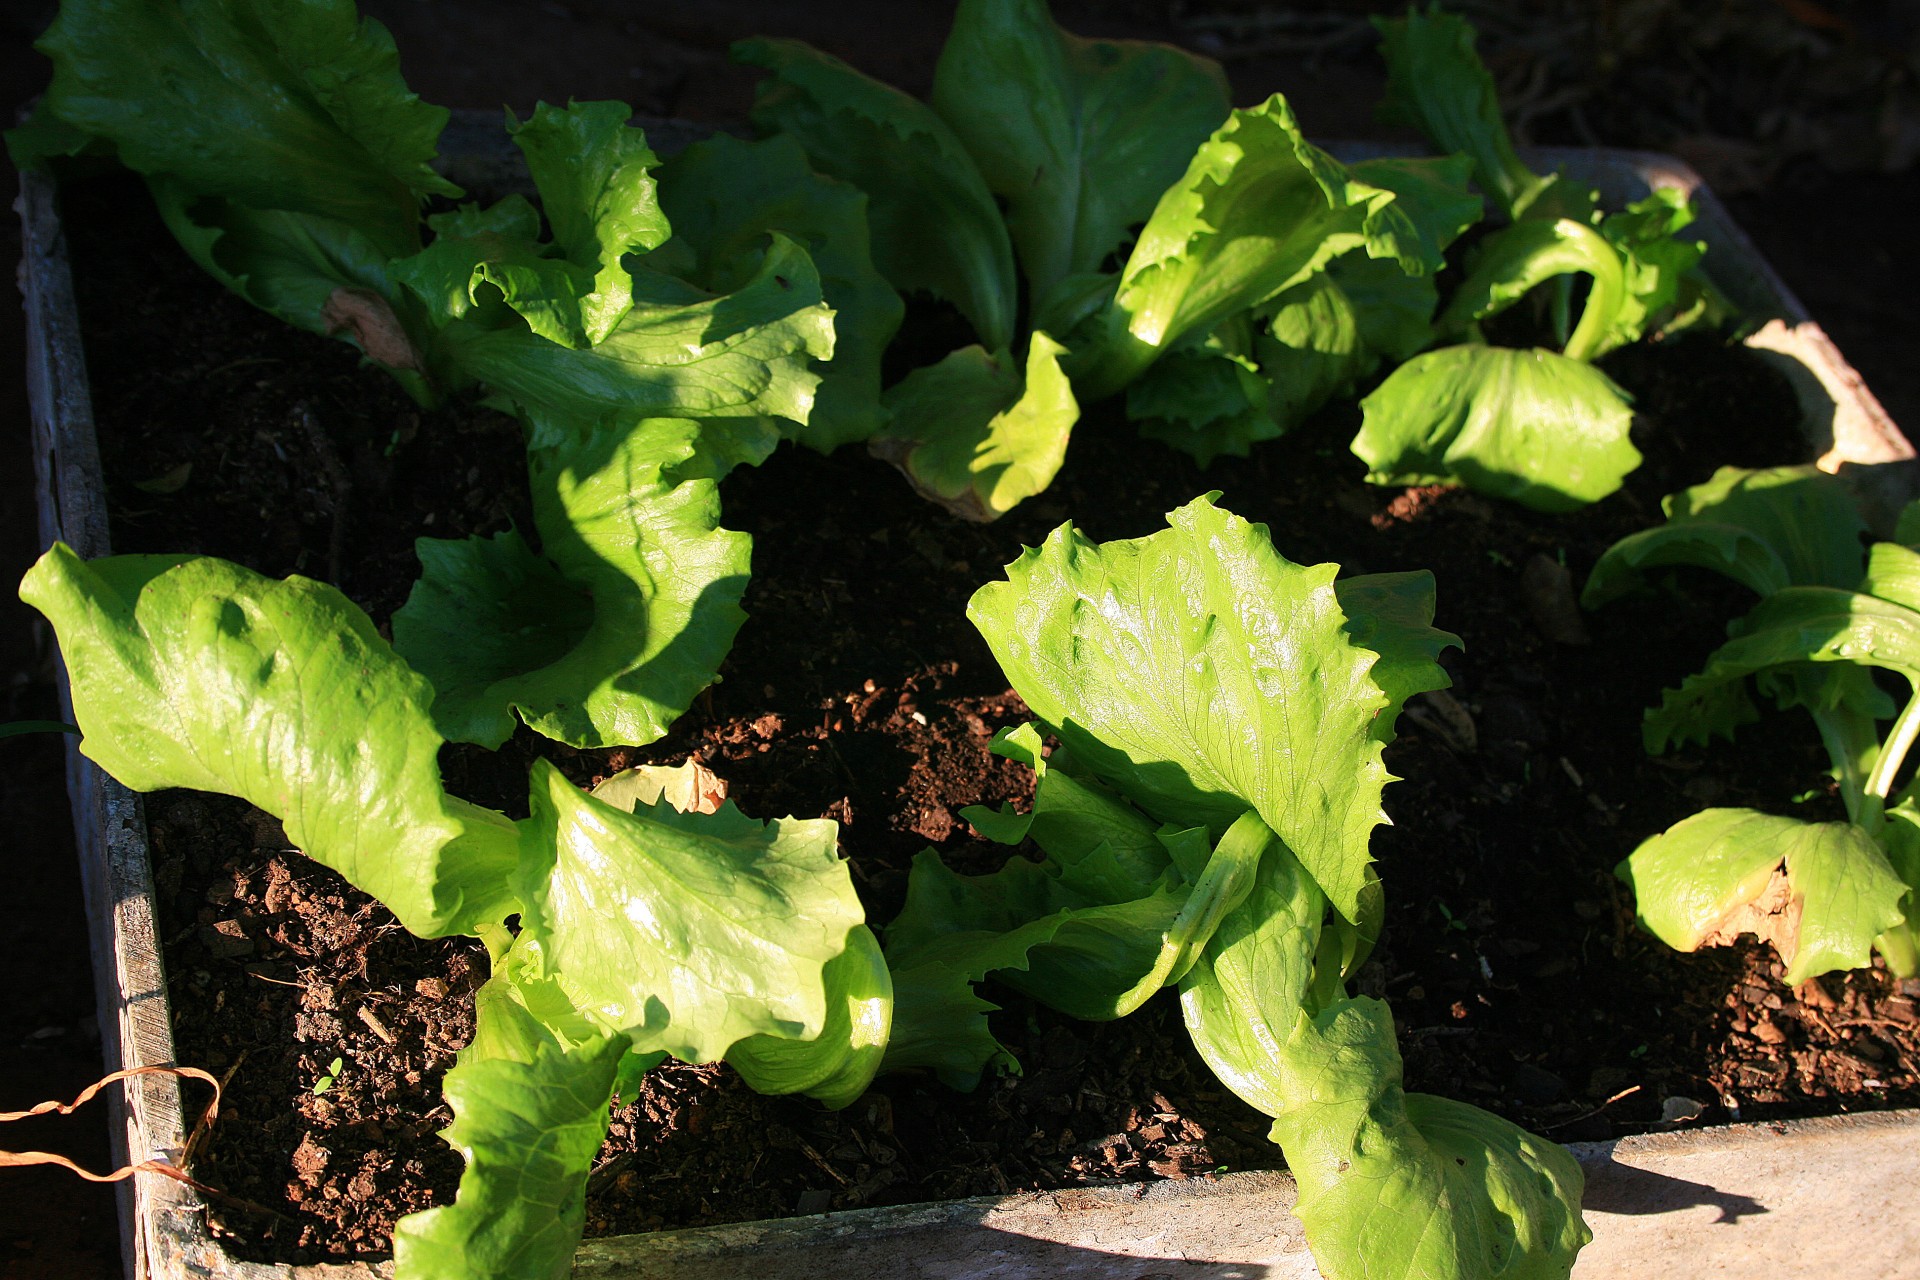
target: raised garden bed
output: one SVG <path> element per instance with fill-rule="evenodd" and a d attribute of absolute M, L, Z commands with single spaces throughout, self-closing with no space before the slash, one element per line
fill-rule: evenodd
<path fill-rule="evenodd" d="M 1651 519 L 1659 497 L 1729 462 L 1760 465 L 1805 457 L 1805 429 L 1832 458 L 1882 465 L 1910 452 L 1850 372 L 1707 198 L 1703 231 L 1720 284 L 1750 311 L 1782 317 L 1760 336 L 1770 359 L 1697 342 L 1618 358 L 1610 370 L 1640 396 L 1648 462 L 1619 496 L 1574 518 L 1528 515 L 1455 493 L 1370 491 L 1356 481 L 1338 410 L 1244 462 L 1201 471 L 1107 417 L 1090 416 L 1053 491 L 993 527 L 961 526 L 921 503 L 881 464 L 846 451 L 827 461 L 793 451 L 727 482 L 727 520 L 758 540 L 752 616 L 719 686 L 661 743 L 625 759 L 706 758 L 749 812 L 835 815 L 874 919 L 897 907 L 906 859 L 930 840 L 962 864 L 1000 856 L 970 841 L 957 809 L 1019 796 L 1031 780 L 985 754 L 987 736 L 1022 712 L 962 615 L 971 588 L 1064 517 L 1101 539 L 1146 532 L 1164 511 L 1216 486 L 1300 562 L 1336 559 L 1353 571 L 1432 567 L 1440 579 L 1440 620 L 1468 642 L 1450 668 L 1473 731 L 1430 706 L 1394 748 L 1393 827 L 1375 842 L 1395 913 L 1368 983 L 1396 998 L 1411 1085 L 1469 1098 L 1565 1141 L 1657 1129 L 1670 1099 L 1704 1104 L 1703 1120 L 1920 1101 L 1907 996 L 1876 972 L 1787 993 L 1761 950 L 1677 958 L 1636 933 L 1609 869 L 1632 844 L 1702 802 L 1817 789 L 1818 745 L 1795 724 L 1666 769 L 1638 753 L 1638 709 L 1712 646 L 1727 610 L 1709 594 L 1688 617 L 1626 606 L 1589 619 L 1589 647 L 1544 639 L 1523 582 L 1536 555 L 1581 572 L 1608 542 Z M 222 1254 L 303 1262 L 379 1253 L 385 1222 L 449 1191 L 458 1165 L 433 1136 L 438 1077 L 463 1037 L 475 952 L 412 940 L 239 807 L 176 796 L 140 804 L 75 757 L 74 793 L 98 916 L 111 1063 L 178 1059 L 235 1071 L 229 1110 L 198 1167 L 234 1199 L 207 1210 L 178 1187 L 143 1183 L 131 1257 L 220 1266 Z M 518 446 L 509 426 L 475 412 L 426 420 L 339 349 L 285 332 L 167 258 L 163 232 L 102 237 L 76 191 L 73 238 L 104 430 L 105 504 L 50 191 L 31 183 L 26 195 L 39 457 L 51 490 L 42 531 L 101 555 L 112 513 L 116 551 L 191 549 L 334 579 L 382 619 L 405 596 L 414 534 L 493 530 L 517 511 Z M 606 1233 L 1142 1176 L 1185 1176 L 1272 1159 L 1259 1122 L 1159 1033 L 1178 1022 L 1165 1006 L 1109 1026 L 1068 1025 L 1009 993 L 1000 1032 L 1028 1064 L 1026 1077 L 959 1098 L 924 1080 L 890 1079 L 845 1114 L 744 1093 L 711 1069 L 674 1069 L 627 1115 L 588 1203 L 591 1228 Z M 1079 1235 L 1044 1200 L 940 1210 L 880 1210 L 866 1230 L 945 1267 L 966 1256 L 911 1231 L 1024 1228 L 1070 1248 L 1031 1259 L 1032 1274 L 1106 1274 L 1084 1250 L 1126 1234 L 1102 1213 L 1199 1214 L 1189 1255 L 1262 1263 L 1284 1250 L 1285 1178 L 1227 1174 L 1196 1194 L 1083 1195 Z M 722 1270 L 856 1228 L 832 1222 L 589 1245 L 595 1265 L 703 1251 Z M 128 1149 L 177 1155 L 185 1139 L 177 1089 L 148 1079 L 132 1086 Z M 1665 162 L 1608 156 L 1581 160 L 1604 186 L 1692 179 Z M 1234 1244 L 1201 1245 L 1224 1214 L 1260 1224 Z M 455 790 L 487 800 L 491 779 L 449 760 Z M 562 762 L 581 781 L 620 766 L 604 752 Z M 326 1095 L 312 1089 L 335 1057 L 353 1064 Z M 1899 496 L 1904 469 L 1875 467 L 1869 482 Z M 169 1000 L 208 1016 L 171 1031 Z M 523 737 L 501 762 L 519 772 L 531 747 Z"/>

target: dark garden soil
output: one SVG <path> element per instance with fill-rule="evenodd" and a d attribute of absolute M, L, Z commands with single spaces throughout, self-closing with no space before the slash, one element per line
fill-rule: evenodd
<path fill-rule="evenodd" d="M 1639 747 L 1639 710 L 1696 665 L 1747 601 L 1713 578 L 1581 616 L 1570 594 L 1605 545 L 1657 518 L 1659 498 L 1724 464 L 1765 465 L 1802 458 L 1785 388 L 1742 350 L 1699 339 L 1613 357 L 1607 369 L 1638 396 L 1644 464 L 1621 494 L 1575 516 L 1545 517 L 1450 490 L 1371 490 L 1345 447 L 1358 415 L 1338 407 L 1284 440 L 1207 469 L 1134 435 L 1108 406 L 1088 413 L 1054 487 L 991 527 L 959 523 L 915 497 L 893 470 L 853 448 L 826 459 L 791 448 L 723 484 L 725 520 L 756 538 L 748 620 L 717 684 L 662 741 L 641 751 L 572 753 L 523 732 L 498 754 L 452 747 L 442 756 L 453 791 L 521 814 L 530 759 L 546 753 L 582 784 L 632 763 L 703 759 L 750 815 L 833 816 L 871 918 L 885 922 L 900 908 L 909 859 L 930 843 L 963 870 L 990 870 L 1006 853 L 973 837 L 958 810 L 1030 796 L 1031 773 L 988 754 L 990 735 L 1024 713 L 963 612 L 970 592 L 1065 518 L 1100 540 L 1149 534 L 1168 510 L 1215 488 L 1228 508 L 1268 524 L 1283 555 L 1360 572 L 1432 568 L 1443 626 L 1461 634 L 1450 693 L 1415 702 L 1390 753 L 1389 825 L 1374 841 L 1391 908 L 1385 937 L 1357 984 L 1394 1005 L 1410 1087 L 1471 1100 L 1565 1142 L 1645 1131 L 1677 1116 L 1707 1122 L 1920 1103 L 1919 988 L 1870 971 L 1785 989 L 1772 952 L 1750 947 L 1680 957 L 1640 934 L 1611 867 L 1643 837 L 1710 803 L 1819 815 L 1836 811 L 1812 724 L 1772 714 L 1733 743 L 1650 760 Z M 242 1255 L 300 1261 L 383 1252 L 396 1217 L 452 1196 L 460 1161 L 441 1141 L 440 1078 L 472 1031 L 471 994 L 487 963 L 476 945 L 414 940 L 384 910 L 290 848 L 276 823 L 234 801 L 172 792 L 147 804 L 180 1061 L 231 1075 L 226 1105 L 195 1172 L 226 1193 L 216 1217 Z M 335 581 L 384 624 L 417 573 L 411 539 L 528 527 L 518 429 L 483 409 L 424 412 L 343 346 L 292 332 L 220 290 L 177 254 L 128 181 L 99 180 L 71 187 L 66 205 L 119 552 L 194 550 Z M 959 1096 L 920 1076 L 888 1076 L 845 1112 L 751 1094 L 723 1066 L 666 1066 L 618 1113 L 588 1193 L 590 1232 L 603 1234 L 1116 1179 L 1187 1177 L 1275 1162 L 1263 1119 L 1222 1090 L 1192 1052 L 1169 997 L 1116 1024 L 1078 1024 L 1003 990 L 996 1028 L 1025 1070 Z"/>

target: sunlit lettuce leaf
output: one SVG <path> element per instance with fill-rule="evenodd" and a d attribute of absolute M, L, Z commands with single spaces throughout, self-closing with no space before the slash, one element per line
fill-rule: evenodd
<path fill-rule="evenodd" d="M 1335 581 L 1336 600 L 1348 619 L 1347 634 L 1357 644 L 1381 656 L 1369 675 L 1388 697 L 1386 708 L 1375 720 L 1374 735 L 1384 746 L 1394 740 L 1398 714 L 1407 699 L 1416 694 L 1450 686 L 1451 680 L 1438 661 L 1445 649 L 1461 647 L 1460 637 L 1433 627 L 1437 604 L 1435 579 L 1430 571 L 1418 570 L 1353 576 Z"/>
<path fill-rule="evenodd" d="M 1257 108 L 1238 110 L 1195 153 L 1185 174 L 1162 195 L 1125 265 L 1114 300 L 1101 320 L 1068 338 L 1077 355 L 1070 368 L 1089 399 L 1115 392 L 1189 333 L 1205 333 L 1227 317 L 1275 297 L 1350 249 L 1395 259 L 1411 274 L 1438 271 L 1437 236 L 1418 227 L 1390 190 L 1366 183 L 1304 138 L 1285 99 L 1277 94 Z"/>
<path fill-rule="evenodd" d="M 978 805 L 962 809 L 962 816 L 988 839 L 1014 845 L 1030 837 L 1044 850 L 1050 866 L 1068 888 L 1097 901 L 1124 901 L 1157 882 L 1169 867 L 1169 853 L 1151 821 L 1096 780 L 1078 773 L 1064 750 L 1047 760 L 1040 755 L 1041 737 L 1037 726 L 1030 723 L 995 734 L 992 751 L 1030 766 L 1037 773 L 1031 812 L 1017 815 L 1008 804 L 997 812 Z"/>
<path fill-rule="evenodd" d="M 57 543 L 23 580 L 21 597 L 48 617 L 61 641 L 86 754 L 124 784 L 139 791 L 184 787 L 240 797 L 281 819 L 291 842 L 385 904 L 408 929 L 425 938 L 474 931 L 518 910 L 506 883 L 519 857 L 514 827 L 501 815 L 450 797 L 442 788 L 436 756 L 443 741 L 429 716 L 432 688 L 398 658 L 362 612 L 332 587 L 295 576 L 280 582 L 211 558 L 130 556 L 83 562 Z"/>
<path fill-rule="evenodd" d="M 423 404 L 434 401 L 431 328 L 418 303 L 394 276 L 390 256 L 359 229 L 319 215 L 275 209 L 258 209 L 219 197 L 201 197 L 167 174 L 149 178 L 149 187 L 164 221 L 191 258 L 224 286 L 287 323 L 316 334 L 345 338 L 394 376 Z"/>
<path fill-rule="evenodd" d="M 379 23 L 361 19 L 350 0 L 190 0 L 160 6 L 131 0 L 82 0 L 63 6 L 37 47 L 53 61 L 53 77 L 41 109 L 86 134 L 109 140 L 127 166 L 147 176 L 168 175 L 197 195 L 226 198 L 254 209 L 310 214 L 353 227 L 389 258 L 419 248 L 418 203 L 428 196 L 460 194 L 429 167 L 448 112 L 421 102 L 404 83 L 390 35 Z"/>
<path fill-rule="evenodd" d="M 1292 848 L 1343 914 L 1354 919 L 1385 778 L 1375 720 L 1390 700 L 1370 674 L 1379 657 L 1353 641 L 1334 591 L 1335 566 L 1293 566 L 1275 551 L 1263 526 L 1248 524 L 1202 498 L 1169 515 L 1171 528 L 1142 539 L 1096 544 L 1067 525 L 1008 567 L 1008 579 L 977 591 L 968 609 L 1013 686 L 1083 765 L 1158 820 L 1222 831 L 1250 807 Z"/>
<path fill-rule="evenodd" d="M 756 272 L 738 290 L 715 297 L 668 277 L 636 270 L 634 304 L 598 345 L 576 350 L 551 342 L 523 326 L 451 325 L 441 332 L 448 356 L 468 377 L 485 383 L 499 399 L 533 421 L 533 445 L 555 444 L 569 432 L 651 417 L 705 418 L 770 416 L 807 421 L 820 377 L 808 368 L 813 361 L 830 359 L 834 349 L 831 311 L 822 301 L 818 276 L 804 248 L 776 233 Z"/>
<path fill-rule="evenodd" d="M 1563 189 L 1554 176 L 1535 175 L 1518 159 L 1503 121 L 1493 80 L 1475 52 L 1475 31 L 1465 19 L 1441 11 L 1436 3 L 1424 13 L 1413 7 L 1404 19 L 1373 18 L 1382 35 L 1382 52 L 1388 67 L 1387 96 L 1380 113 L 1384 120 L 1416 127 L 1442 152 L 1463 154 L 1471 158 L 1475 179 L 1510 221 L 1521 217 L 1550 190 L 1555 194 L 1550 203 L 1570 206 L 1562 211 L 1579 216 L 1585 196 Z"/>
<path fill-rule="evenodd" d="M 1467 156 L 1453 155 L 1437 157 L 1377 157 L 1357 161 L 1348 167 L 1357 181 L 1392 192 L 1396 209 L 1405 222 L 1398 225 L 1394 236 L 1407 242 L 1387 260 L 1403 258 L 1420 263 L 1427 269 L 1419 274 L 1431 275 L 1447 249 L 1484 216 L 1484 200 L 1468 186 L 1473 167 Z"/>
<path fill-rule="evenodd" d="M 833 360 L 821 370 L 821 381 L 811 417 L 794 431 L 800 441 L 823 452 L 871 436 L 886 420 L 880 402 L 880 358 L 902 321 L 904 302 L 874 267 L 867 222 L 867 196 L 853 185 L 813 173 L 798 142 L 784 134 L 753 143 L 720 133 L 673 156 L 661 169 L 661 200 L 672 221 L 675 237 L 696 253 L 689 279 L 715 292 L 725 293 L 746 283 L 772 230 L 792 237 L 807 249 L 818 271 L 823 298 L 832 311 L 835 336 Z"/>
<path fill-rule="evenodd" d="M 828 820 L 754 821 L 729 804 L 714 814 L 681 814 L 665 803 L 628 813 L 580 791 L 544 760 L 534 765 L 531 804 L 517 879 L 523 904 L 522 931 L 540 945 L 544 969 L 577 1007 L 604 1026 L 630 1034 L 637 1050 L 663 1049 L 688 1062 L 715 1061 L 748 1036 L 818 1037 L 829 1021 L 828 963 L 841 953 L 864 915 L 835 846 L 837 826 Z"/>
<path fill-rule="evenodd" d="M 1705 254 L 1704 242 L 1680 240 L 1677 234 L 1693 223 L 1696 216 L 1689 197 L 1677 189 L 1662 187 L 1618 212 L 1605 215 L 1598 229 L 1621 256 L 1626 278 L 1625 296 L 1611 323 L 1609 336 L 1599 349 L 1603 351 L 1640 340 L 1688 298 L 1690 276 Z"/>
<path fill-rule="evenodd" d="M 1428 1277 L 1498 1277 L 1502 1280 L 1565 1280 L 1579 1251 L 1591 1238 L 1579 1212 L 1583 1176 L 1571 1153 L 1482 1110 L 1447 1099 L 1403 1092 L 1401 1061 L 1387 1007 L 1372 999 L 1338 1000 L 1312 1017 L 1302 1012 L 1277 1061 L 1284 1104 L 1272 1128 L 1300 1188 L 1296 1209 L 1322 1274 L 1385 1280 L 1424 1280 Z"/>
<path fill-rule="evenodd" d="M 1776 946 L 1787 965 L 1786 982 L 1793 986 L 1822 973 L 1868 967 L 1874 938 L 1904 921 L 1903 901 L 1912 888 L 1889 863 L 1886 855 L 1864 828 L 1845 822 L 1814 823 L 1742 809 L 1709 809 L 1689 817 L 1642 843 L 1621 865 L 1618 873 L 1634 890 L 1641 925 L 1672 947 L 1685 952 L 1752 933 Z"/>
<path fill-rule="evenodd" d="M 533 554 L 516 532 L 461 541 L 418 540 L 424 575 L 393 620 L 394 646 L 435 685 L 434 721 L 447 738 L 497 747 L 512 733 L 515 712 L 537 731 L 575 747 L 642 745 L 660 738 L 700 691 L 712 683 L 745 615 L 739 604 L 749 573 L 751 538 L 720 527 L 717 480 L 710 475 L 684 478 L 703 448 L 703 426 L 683 420 L 649 418 L 626 429 L 607 427 L 529 452 L 530 479 L 542 555 Z"/>
<path fill-rule="evenodd" d="M 1685 564 L 1721 573 L 1764 597 L 1789 586 L 1853 587 L 1862 573 L 1864 523 L 1845 483 L 1811 465 L 1757 470 L 1724 466 L 1708 481 L 1663 499 L 1666 524 L 1631 534 L 1608 549 L 1595 566 L 1582 593 L 1582 604 L 1593 609 L 1642 586 L 1647 570 Z"/>
<path fill-rule="evenodd" d="M 751 117 L 764 133 L 784 132 L 799 140 L 818 171 L 853 184 L 867 194 L 874 263 L 895 287 L 904 292 L 923 290 L 954 304 L 990 351 L 1011 346 L 1018 295 L 1012 247 L 999 208 L 963 144 L 944 120 L 926 105 L 797 40 L 755 39 L 734 45 L 735 58 L 773 73 L 761 84 Z"/>
<path fill-rule="evenodd" d="M 1243 1100 L 1271 1117 L 1286 1108 L 1285 1080 L 1276 1067 L 1308 996 L 1328 900 L 1297 860 L 1281 846 L 1269 846 L 1248 898 L 1224 920 L 1200 959 L 1179 985 L 1184 1021 L 1197 1049 L 1217 1078 Z"/>
<path fill-rule="evenodd" d="M 657 199 L 650 170 L 659 163 L 641 129 L 628 125 L 632 110 L 623 102 L 570 103 L 565 109 L 541 102 L 527 121 L 509 123 L 509 133 L 524 156 L 559 253 L 591 282 L 576 303 L 585 342 L 600 343 L 632 303 L 631 280 L 620 261 L 625 254 L 651 250 L 667 239 L 670 227 Z"/>
<path fill-rule="evenodd" d="M 846 949 L 827 964 L 825 972 L 828 1000 L 827 1021 L 819 1035 L 806 1040 L 760 1034 L 739 1040 L 725 1057 L 754 1091 L 766 1094 L 804 1093 L 832 1109 L 848 1106 L 862 1095 L 880 1067 L 889 1040 L 894 1001 L 893 980 L 879 944 L 871 930 L 862 924 L 849 933 Z"/>
<path fill-rule="evenodd" d="M 1065 276 L 1097 270 L 1131 228 L 1145 221 L 1163 191 L 1181 175 L 1195 150 L 1230 112 L 1226 80 L 1216 63 L 1168 45 L 1136 41 L 1083 39 L 1057 27 L 1042 0 L 962 0 L 936 70 L 931 104 L 964 143 L 992 192 L 1007 201 L 1006 222 L 1034 297 L 1045 295 Z"/>
<path fill-rule="evenodd" d="M 428 219 L 437 237 L 427 248 L 394 266 L 394 274 L 425 302 L 437 325 L 459 320 L 497 300 L 522 318 L 535 335 L 570 349 L 601 343 L 634 303 L 633 280 L 621 261 L 626 254 L 649 251 L 666 240 L 669 226 L 656 198 L 651 170 L 658 163 L 641 130 L 625 124 L 632 110 L 620 102 L 594 102 L 558 108 L 542 103 L 526 123 L 508 118 L 508 131 L 524 155 L 553 234 L 551 243 L 542 237 L 541 216 L 524 198 L 512 194 L 485 211 L 469 206 Z"/>
<path fill-rule="evenodd" d="M 1733 626 L 1734 636 L 1710 655 L 1703 669 L 1663 694 L 1661 705 L 1647 712 L 1642 730 L 1649 751 L 1662 751 L 1668 743 L 1704 742 L 1715 733 L 1730 735 L 1736 725 L 1754 718 L 1744 691 L 1748 677 L 1803 663 L 1852 663 L 1894 671 L 1911 683 L 1920 681 L 1920 610 L 1873 593 L 1877 587 L 1896 594 L 1902 585 L 1895 574 L 1913 573 L 1920 554 L 1894 544 L 1876 544 L 1869 566 L 1879 566 L 1882 581 L 1877 583 L 1871 567 L 1860 592 L 1824 587 L 1788 587 L 1773 593 Z M 1809 687 L 1825 691 L 1828 701 L 1871 693 L 1872 687 L 1827 680 Z M 1788 701 L 1802 700 L 1790 690 Z"/>
<path fill-rule="evenodd" d="M 1642 459 L 1628 437 L 1633 416 L 1625 392 L 1592 366 L 1542 349 L 1520 350 L 1464 344 L 1428 352 L 1406 362 L 1361 402 L 1364 423 L 1351 448 L 1370 467 L 1369 482 L 1386 485 L 1457 483 L 1543 511 L 1569 511 L 1613 493 Z"/>
<path fill-rule="evenodd" d="M 601 1033 L 574 1044 L 558 1039 L 504 989 L 506 980 L 497 974 L 476 995 L 476 1036 L 446 1076 L 442 1091 L 455 1119 L 442 1135 L 466 1160 L 455 1202 L 408 1215 L 394 1226 L 395 1276 L 400 1280 L 562 1280 L 571 1273 L 574 1253 L 585 1228 L 585 1185 L 610 1123 L 609 1107 L 628 1042 L 624 1035 Z"/>
<path fill-rule="evenodd" d="M 890 423 L 871 443 L 872 453 L 898 466 L 919 493 L 967 520 L 990 522 L 1049 485 L 1064 461 L 1069 437 L 1080 410 L 1060 362 L 1064 349 L 1044 332 L 1032 333 L 1023 378 L 1007 353 L 991 354 L 977 345 L 955 350 L 937 364 L 917 369 L 885 394 Z"/>

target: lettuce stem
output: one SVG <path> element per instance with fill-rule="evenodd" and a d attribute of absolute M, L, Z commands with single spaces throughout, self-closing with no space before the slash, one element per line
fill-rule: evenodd
<path fill-rule="evenodd" d="M 1859 822 L 1869 833 L 1877 836 L 1884 825 L 1884 807 L 1894 779 L 1915 739 L 1920 733 L 1920 695 L 1911 698 L 1896 720 L 1878 756 L 1866 783 Z"/>
<path fill-rule="evenodd" d="M 1618 253 L 1597 231 L 1573 220 L 1562 218 L 1555 223 L 1555 232 L 1562 240 L 1578 243 L 1582 248 L 1593 282 L 1578 323 L 1562 352 L 1567 358 L 1587 362 L 1595 355 L 1624 299 L 1626 290 L 1625 272 Z"/>
<path fill-rule="evenodd" d="M 1874 939 L 1874 947 L 1882 956 L 1890 973 L 1899 978 L 1907 978 L 1920 971 L 1920 949 L 1916 948 L 1914 932 L 1909 924 L 1900 924 Z"/>

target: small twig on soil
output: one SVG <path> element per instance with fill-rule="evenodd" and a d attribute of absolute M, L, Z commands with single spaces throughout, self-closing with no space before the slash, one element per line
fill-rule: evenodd
<path fill-rule="evenodd" d="M 304 402 L 295 409 L 296 416 L 324 470 L 333 491 L 333 517 L 329 535 L 327 579 L 338 584 L 344 562 L 347 525 L 352 503 L 352 484 L 350 476 L 330 438 L 313 413 L 310 405 Z"/>
<path fill-rule="evenodd" d="M 828 1163 L 817 1150 L 804 1140 L 799 1143 L 802 1152 L 814 1163 L 842 1186 L 849 1187 L 853 1185 L 850 1180 Z"/>
<path fill-rule="evenodd" d="M 355 1009 L 356 1016 L 385 1043 L 390 1045 L 396 1043 L 396 1037 L 368 1005 L 362 1004 Z"/>
<path fill-rule="evenodd" d="M 1642 1086 L 1634 1085 L 1613 1095 L 1591 1110 L 1554 1124 L 1538 1126 L 1539 1131 L 1546 1132 L 1571 1125 L 1595 1116 L 1612 1104 L 1640 1091 Z"/>

